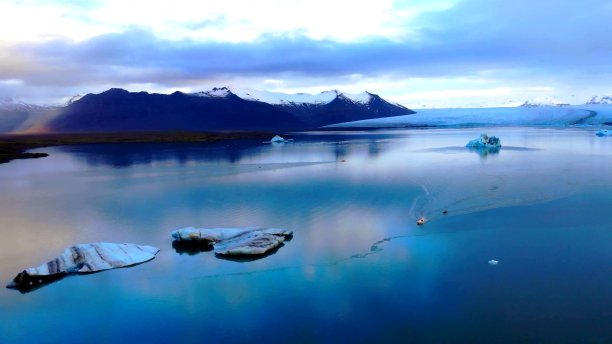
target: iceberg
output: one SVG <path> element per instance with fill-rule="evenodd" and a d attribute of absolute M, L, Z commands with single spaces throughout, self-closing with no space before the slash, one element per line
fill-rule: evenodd
<path fill-rule="evenodd" d="M 238 236 L 250 231 L 258 229 L 252 228 L 200 228 L 189 227 L 180 229 L 172 231 L 171 235 L 174 240 L 179 241 L 197 242 L 198 243 L 210 244 Z"/>
<path fill-rule="evenodd" d="M 190 227 L 176 230 L 171 233 L 172 238 L 176 241 L 197 244 L 212 245 L 215 254 L 220 255 L 262 255 L 269 252 L 282 245 L 284 241 L 291 237 L 293 233 L 284 229 L 272 228 L 196 228 Z"/>
<path fill-rule="evenodd" d="M 469 141 L 466 145 L 466 147 L 471 148 L 501 148 L 501 144 L 500 139 L 494 136 L 489 137 L 488 135 L 483 133 L 482 135 L 481 133 L 480 138 Z"/>
<path fill-rule="evenodd" d="M 66 275 L 71 274 L 83 274 L 124 267 L 132 266 L 152 260 L 159 251 L 156 247 L 122 243 L 90 243 L 88 244 L 78 244 L 67 249 L 58 257 L 46 263 L 34 268 L 27 268 L 17 275 L 6 287 L 10 288 L 24 290 L 30 290 L 47 283 L 57 280 Z"/>
<path fill-rule="evenodd" d="M 234 238 L 218 242 L 213 245 L 215 254 L 222 255 L 262 255 L 280 246 L 285 240 L 285 236 L 266 233 L 257 231 L 253 232 L 247 233 Z"/>
<path fill-rule="evenodd" d="M 285 143 L 290 141 L 288 140 L 287 140 L 282 137 L 278 135 L 276 135 L 269 141 L 272 143 Z"/>
<path fill-rule="evenodd" d="M 605 129 L 596 132 L 596 135 L 600 137 L 607 136 L 612 136 L 612 130 Z"/>

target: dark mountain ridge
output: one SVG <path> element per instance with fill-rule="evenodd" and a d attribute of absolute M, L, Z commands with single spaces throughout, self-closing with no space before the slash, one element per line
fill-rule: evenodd
<path fill-rule="evenodd" d="M 226 131 L 258 131 L 303 130 L 313 129 L 332 124 L 365 119 L 412 114 L 414 112 L 400 105 L 390 103 L 376 95 L 367 93 L 367 99 L 356 101 L 337 91 L 331 101 L 311 103 L 305 103 L 284 101 L 272 104 L 256 99 L 244 99 L 227 88 L 215 88 L 210 91 L 191 94 L 176 92 L 169 94 L 161 94 L 142 92 L 130 92 L 122 89 L 114 88 L 98 94 L 88 94 L 60 109 L 58 115 L 44 124 L 46 131 L 62 133 L 97 132 L 177 131 L 207 132 Z"/>

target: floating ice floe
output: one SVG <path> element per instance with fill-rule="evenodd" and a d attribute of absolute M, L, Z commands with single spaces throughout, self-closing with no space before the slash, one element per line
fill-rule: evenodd
<path fill-rule="evenodd" d="M 292 139 L 286 139 L 282 137 L 279 135 L 275 135 L 270 141 L 270 143 L 287 143 L 292 141 Z"/>
<path fill-rule="evenodd" d="M 481 133 L 480 138 L 469 141 L 466 145 L 466 147 L 471 148 L 501 148 L 501 144 L 500 139 L 494 136 L 489 137 L 488 135 L 483 133 L 482 135 Z"/>
<path fill-rule="evenodd" d="M 69 274 L 79 274 L 90 273 L 117 268 L 132 266 L 152 260 L 159 251 L 156 247 L 131 244 L 103 243 L 90 243 L 88 244 L 78 244 L 67 249 L 58 257 L 38 267 L 25 269 L 15 277 L 7 286 L 8 288 L 21 289 L 32 289 L 38 286 L 60 278 Z"/>
<path fill-rule="evenodd" d="M 493 260 L 489 260 L 488 263 L 491 265 L 496 265 L 500 262 L 499 261 L 492 259 Z"/>
<path fill-rule="evenodd" d="M 612 136 L 612 130 L 605 129 L 596 132 L 596 135 L 601 137 L 606 136 Z"/>
<path fill-rule="evenodd" d="M 213 245 L 214 253 L 220 255 L 262 255 L 282 245 L 284 241 L 292 236 L 292 232 L 286 230 L 274 228 L 195 228 L 191 227 L 176 230 L 171 233 L 172 237 L 177 241 L 188 242 L 207 245 Z"/>

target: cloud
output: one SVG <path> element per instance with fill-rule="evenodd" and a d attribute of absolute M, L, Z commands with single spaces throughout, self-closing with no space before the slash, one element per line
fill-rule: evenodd
<path fill-rule="evenodd" d="M 572 92 L 570 85 L 577 89 L 593 85 L 609 90 L 612 73 L 612 41 L 607 39 L 612 29 L 612 7 L 605 2 L 592 0 L 559 2 L 550 0 L 508 2 L 497 0 L 465 0 L 450 2 L 439 2 L 427 8 L 427 2 L 385 3 L 385 11 L 374 11 L 378 29 L 375 35 L 367 35 L 361 31 L 349 40 L 333 34 L 331 20 L 319 35 L 304 22 L 293 25 L 263 27 L 263 13 L 248 17 L 244 9 L 234 12 L 219 8 L 197 21 L 194 17 L 176 24 L 180 27 L 200 32 L 206 30 L 219 31 L 243 19 L 240 29 L 258 22 L 255 37 L 249 40 L 219 39 L 202 39 L 198 36 L 182 35 L 171 37 L 152 26 L 125 26 L 119 32 L 102 34 L 83 40 L 61 38 L 32 42 L 5 42 L 0 53 L 0 80 L 22 80 L 22 87 L 56 87 L 92 89 L 104 85 L 124 86 L 129 84 L 150 85 L 154 88 L 188 87 L 228 80 L 256 80 L 261 85 L 268 85 L 264 80 L 294 80 L 288 83 L 306 87 L 368 81 L 375 85 L 379 79 L 395 84 L 399 80 L 416 80 L 434 88 L 409 91 L 419 94 L 439 90 L 439 80 L 472 80 L 463 84 L 474 89 L 465 93 L 466 97 L 485 89 L 545 88 L 554 91 Z M 364 20 L 361 4 L 355 17 L 336 12 L 335 28 L 355 27 L 354 19 Z M 102 18 L 99 12 L 91 12 L 90 17 Z M 175 12 L 170 18 L 185 20 Z M 462 87 L 455 82 L 451 87 L 456 90 Z"/>
<path fill-rule="evenodd" d="M 285 1 L 271 0 L 235 0 L 229 1 L 207 0 L 107 0 L 103 1 L 25 0 L 4 0 L 0 5 L 0 35 L 7 39 L 45 40 L 50 35 L 61 36 L 65 39 L 81 41 L 103 33 L 120 32 L 134 26 L 148 28 L 159 37 L 170 39 L 191 39 L 240 42 L 251 41 L 265 34 L 301 31 L 310 38 L 350 41 L 363 37 L 401 35 L 399 24 L 407 17 L 406 11 L 396 11 L 396 2 L 392 0 L 378 0 L 375 5 L 369 0 L 289 0 Z M 439 6 L 424 5 L 421 0 L 412 0 L 410 16 Z"/>

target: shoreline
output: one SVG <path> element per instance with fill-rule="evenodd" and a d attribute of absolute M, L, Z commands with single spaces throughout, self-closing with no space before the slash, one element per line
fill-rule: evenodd
<path fill-rule="evenodd" d="M 6 134 L 0 135 L 0 164 L 7 163 L 14 160 L 21 159 L 43 158 L 49 155 L 46 153 L 31 153 L 26 151 L 31 149 L 54 146 L 65 145 L 91 144 L 102 143 L 141 143 L 166 142 L 170 143 L 175 142 L 214 142 L 224 140 L 271 138 L 274 133 L 255 132 L 200 133 L 195 132 L 127 132 L 123 133 L 89 133 L 67 134 L 60 133 L 56 134 Z"/>

